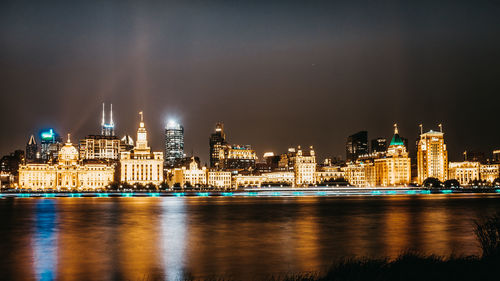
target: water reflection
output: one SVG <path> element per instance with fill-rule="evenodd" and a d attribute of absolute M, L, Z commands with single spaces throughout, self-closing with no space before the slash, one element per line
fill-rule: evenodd
<path fill-rule="evenodd" d="M 162 238 L 160 245 L 162 256 L 164 273 L 167 280 L 182 280 L 184 272 L 185 254 L 185 243 L 187 231 L 186 228 L 185 198 L 176 198 L 172 200 L 163 200 L 161 203 L 162 208 L 161 225 Z"/>
<path fill-rule="evenodd" d="M 452 253 L 470 255 L 480 253 L 472 231 L 472 220 L 479 216 L 491 214 L 500 208 L 500 196 L 475 196 L 436 195 L 376 197 L 364 196 L 338 197 L 256 197 L 152 198 L 87 198 L 19 199 L 0 200 L 0 249 L 4 259 L 0 266 L 0 280 L 178 280 L 189 275 L 198 278 L 218 276 L 240 280 L 260 280 L 262 276 L 276 275 L 292 272 L 322 270 L 331 264 L 332 260 L 347 256 L 393 257 L 410 248 L 429 254 L 448 255 Z"/>
<path fill-rule="evenodd" d="M 36 279 L 44 281 L 47 280 L 52 280 L 56 279 L 57 271 L 56 273 L 57 265 L 57 253 L 58 249 L 57 244 L 57 216 L 56 203 L 52 200 L 39 200 L 36 202 L 34 231 L 33 238 L 33 262 Z"/>

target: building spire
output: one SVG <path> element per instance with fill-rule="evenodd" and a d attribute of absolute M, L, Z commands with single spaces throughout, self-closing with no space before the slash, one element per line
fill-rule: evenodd
<path fill-rule="evenodd" d="M 102 106 L 102 121 L 101 125 L 104 126 L 105 124 L 105 103 L 103 103 Z"/>
<path fill-rule="evenodd" d="M 442 125 L 442 124 L 437 125 L 439 126 L 441 134 L 443 132 Z"/>
<path fill-rule="evenodd" d="M 397 123 L 395 123 L 394 126 L 394 134 L 398 134 L 398 130 Z"/>
<path fill-rule="evenodd" d="M 110 125 L 112 126 L 114 125 L 113 118 L 113 107 L 111 103 L 110 114 Z"/>
<path fill-rule="evenodd" d="M 70 138 L 70 133 L 68 133 L 67 136 L 67 143 L 71 143 Z"/>
<path fill-rule="evenodd" d="M 423 133 L 423 124 L 419 124 L 420 132 L 421 136 Z"/>

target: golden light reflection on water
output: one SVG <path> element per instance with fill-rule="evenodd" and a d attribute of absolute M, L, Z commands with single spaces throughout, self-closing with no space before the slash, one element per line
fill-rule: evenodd
<path fill-rule="evenodd" d="M 263 276 L 325 269 L 335 259 L 345 256 L 396 256 L 404 250 L 411 249 L 440 255 L 455 254 L 479 254 L 472 230 L 472 219 L 494 212 L 500 207 L 500 196 L 427 196 L 348 197 L 238 198 L 97 198 L 27 199 L 0 200 L 0 208 L 3 225 L 0 234 L 0 249 L 4 255 L 4 262 L 0 264 L 0 280 L 49 280 L 53 279 L 70 280 L 148 280 L 156 279 L 177 280 L 187 274 L 196 277 L 223 276 L 236 279 L 257 280 Z"/>

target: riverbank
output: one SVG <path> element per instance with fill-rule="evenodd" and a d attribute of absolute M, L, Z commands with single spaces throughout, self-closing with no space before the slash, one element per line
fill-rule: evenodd
<path fill-rule="evenodd" d="M 500 194 L 500 188 L 478 188 L 456 189 L 428 189 L 403 187 L 389 188 L 384 187 L 376 188 L 334 187 L 287 188 L 275 188 L 249 188 L 238 190 L 164 190 L 160 191 L 142 190 L 114 190 L 92 191 L 43 191 L 13 190 L 5 191 L 0 193 L 0 197 L 5 198 L 17 198 L 38 197 L 42 198 L 61 197 L 206 197 L 213 196 L 217 197 L 234 196 L 303 196 L 337 196 L 360 195 L 380 196 L 387 195 L 415 195 L 438 194 Z"/>

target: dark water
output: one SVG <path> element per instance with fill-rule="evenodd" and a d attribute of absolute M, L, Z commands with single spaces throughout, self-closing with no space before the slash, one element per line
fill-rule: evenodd
<path fill-rule="evenodd" d="M 500 195 L 420 195 L 412 196 L 398 195 L 394 196 L 307 197 L 175 198 L 70 198 L 44 199 L 0 199 L 0 280 L 178 280 L 184 276 L 205 277 L 221 275 L 239 280 L 258 280 L 264 276 L 325 269 L 334 259 L 347 256 L 394 256 L 407 248 L 440 255 L 459 254 L 480 254 L 472 230 L 474 219 L 500 210 Z"/>

